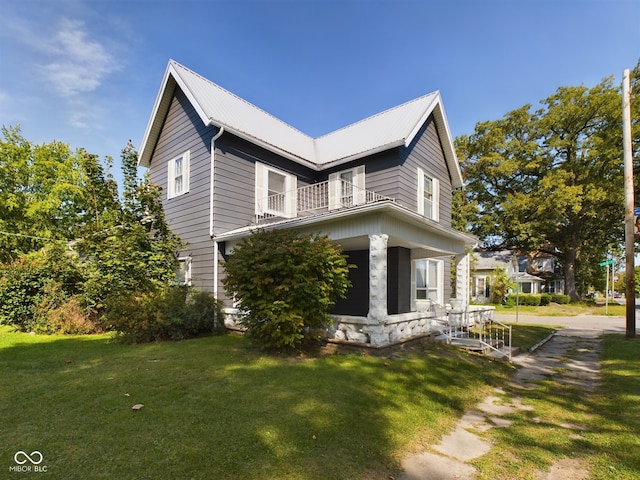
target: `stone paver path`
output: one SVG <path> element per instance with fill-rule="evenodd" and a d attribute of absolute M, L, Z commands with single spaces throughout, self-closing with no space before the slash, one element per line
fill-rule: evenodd
<path fill-rule="evenodd" d="M 512 399 L 505 402 L 505 392 L 500 389 L 477 405 L 475 409 L 465 414 L 452 432 L 442 438 L 440 443 L 423 452 L 406 457 L 402 462 L 404 473 L 397 480 L 473 480 L 476 475 L 475 467 L 466 463 L 489 452 L 492 445 L 477 434 L 492 428 L 510 428 L 511 423 L 502 417 L 515 411 L 531 409 L 522 404 L 517 394 L 536 387 L 539 381 L 550 378 L 589 391 L 597 390 L 600 377 L 599 361 L 601 329 L 568 328 L 560 330 L 535 352 L 513 358 L 522 367 L 512 378 L 510 388 Z M 555 464 L 549 472 L 539 472 L 538 480 L 581 480 L 589 474 L 579 460 L 563 459 Z"/>

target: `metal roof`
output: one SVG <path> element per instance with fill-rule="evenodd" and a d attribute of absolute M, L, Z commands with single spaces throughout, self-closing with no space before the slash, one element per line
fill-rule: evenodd
<path fill-rule="evenodd" d="M 445 155 L 455 188 L 462 186 L 462 178 L 442 104 L 439 92 L 434 92 L 410 101 L 323 136 L 314 139 L 270 114 L 174 61 L 170 59 L 147 126 L 139 153 L 139 165 L 148 166 L 176 85 L 183 91 L 194 107 L 204 124 L 216 126 L 293 160 L 318 170 L 359 158 L 400 145 L 408 146 L 426 120 L 432 115 L 439 131 Z"/>

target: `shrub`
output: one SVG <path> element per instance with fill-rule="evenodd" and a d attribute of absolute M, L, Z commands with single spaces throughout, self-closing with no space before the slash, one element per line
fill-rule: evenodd
<path fill-rule="evenodd" d="M 41 316 L 37 317 L 36 324 L 34 330 L 39 333 L 79 335 L 101 333 L 103 330 L 97 321 L 88 314 L 80 304 L 77 296 L 68 299 L 55 308 L 44 308 Z"/>
<path fill-rule="evenodd" d="M 82 278 L 78 270 L 76 259 L 61 246 L 55 244 L 38 252 L 34 252 L 0 268 L 0 323 L 11 325 L 23 331 L 48 331 L 47 324 L 49 313 L 60 307 L 70 298 L 78 293 Z"/>
<path fill-rule="evenodd" d="M 547 294 L 548 293 L 544 293 L 540 295 L 540 305 L 543 306 L 547 306 L 550 304 L 551 300 L 551 295 Z"/>
<path fill-rule="evenodd" d="M 500 304 L 504 303 L 508 291 L 514 286 L 514 282 L 510 280 L 505 270 L 501 268 L 495 268 L 491 277 L 491 303 L 496 304 Z"/>
<path fill-rule="evenodd" d="M 555 294 L 551 295 L 551 301 L 555 303 L 562 304 L 569 304 L 570 302 L 570 297 L 569 295 L 559 294 Z"/>
<path fill-rule="evenodd" d="M 338 297 L 344 297 L 350 284 L 348 277 L 349 266 L 339 247 L 333 245 L 327 237 L 322 235 L 303 235 L 289 230 L 255 231 L 236 245 L 234 253 L 227 261 L 225 267 L 227 274 L 224 283 L 228 290 L 234 293 L 241 309 L 246 315 L 243 319 L 243 324 L 247 329 L 247 333 L 261 348 L 296 349 L 300 347 L 308 333 L 326 327 L 329 322 L 328 310 L 334 305 Z"/>
<path fill-rule="evenodd" d="M 525 294 L 521 293 L 517 295 L 515 293 L 511 293 L 507 299 L 505 305 L 512 307 L 518 303 L 518 305 L 529 306 L 537 306 L 541 305 L 541 295 L 535 294 Z"/>
<path fill-rule="evenodd" d="M 130 294 L 110 297 L 105 307 L 106 312 L 103 318 L 105 327 L 111 330 L 115 330 L 123 341 L 131 343 L 142 343 L 165 340 L 180 340 L 207 334 L 224 332 L 224 316 L 220 302 L 215 300 L 212 295 L 185 287 L 172 286 L 164 288 L 152 293 Z"/>

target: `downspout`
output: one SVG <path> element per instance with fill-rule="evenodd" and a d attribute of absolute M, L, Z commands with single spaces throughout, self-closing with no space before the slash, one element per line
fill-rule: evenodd
<path fill-rule="evenodd" d="M 209 205 L 210 209 L 209 216 L 210 225 L 209 232 L 210 237 L 213 241 L 214 256 L 213 277 L 213 296 L 216 301 L 218 298 L 218 264 L 219 250 L 218 243 L 215 239 L 214 232 L 214 191 L 215 169 L 215 142 L 224 132 L 224 127 L 220 125 L 218 132 L 211 138 L 210 175 L 210 201 Z"/>

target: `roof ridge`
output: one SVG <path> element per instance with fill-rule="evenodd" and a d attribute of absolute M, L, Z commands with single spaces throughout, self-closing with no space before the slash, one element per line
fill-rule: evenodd
<path fill-rule="evenodd" d="M 436 95 L 440 91 L 436 90 L 423 95 L 419 97 L 414 98 L 403 103 L 392 107 L 359 120 L 350 124 L 344 126 L 315 138 L 313 140 L 318 140 L 329 136 L 334 134 L 345 130 L 362 123 L 370 121 L 370 120 L 381 116 L 402 108 L 413 103 L 415 103 L 428 97 Z"/>
<path fill-rule="evenodd" d="M 262 113 L 284 125 L 298 132 L 311 140 L 315 140 L 314 138 L 304 132 L 281 119 L 258 106 L 243 98 L 209 79 L 174 60 L 170 58 L 170 63 L 181 68 L 182 69 L 195 76 L 223 92 L 247 105 Z"/>

